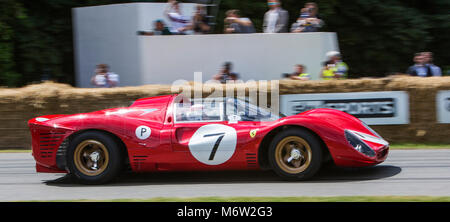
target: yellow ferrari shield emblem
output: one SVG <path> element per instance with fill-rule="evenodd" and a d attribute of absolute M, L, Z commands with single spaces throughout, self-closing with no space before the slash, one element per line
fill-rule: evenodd
<path fill-rule="evenodd" d="M 255 130 L 251 130 L 250 133 L 251 138 L 254 138 L 256 136 L 257 130 L 256 128 Z"/>

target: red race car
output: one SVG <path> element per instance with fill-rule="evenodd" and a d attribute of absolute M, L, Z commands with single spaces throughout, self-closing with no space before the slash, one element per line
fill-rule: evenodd
<path fill-rule="evenodd" d="M 192 100 L 178 95 L 170 95 L 136 100 L 131 106 L 73 115 L 50 115 L 34 118 L 28 121 L 32 136 L 32 146 L 37 172 L 60 173 L 70 173 L 81 183 L 96 184 L 108 182 L 129 166 L 133 172 L 174 171 L 253 170 L 272 169 L 282 178 L 296 180 L 304 180 L 313 176 L 325 161 L 332 161 L 339 166 L 359 167 L 375 165 L 384 161 L 388 155 L 389 144 L 378 134 L 358 119 L 341 111 L 330 109 L 316 109 L 292 116 L 282 117 L 244 101 L 232 98 L 216 98 L 212 100 Z"/>

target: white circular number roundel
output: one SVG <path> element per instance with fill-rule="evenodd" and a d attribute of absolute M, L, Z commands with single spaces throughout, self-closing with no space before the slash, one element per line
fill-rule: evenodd
<path fill-rule="evenodd" d="M 141 126 L 137 127 L 135 131 L 136 137 L 142 140 L 144 140 L 148 138 L 149 136 L 150 138 L 151 133 L 151 129 L 147 126 Z"/>
<path fill-rule="evenodd" d="M 205 125 L 199 128 L 194 134 L 191 138 L 189 142 L 189 149 L 192 155 L 199 161 L 205 164 L 210 165 L 218 165 L 223 163 L 230 159 L 234 153 L 236 149 L 237 139 L 237 134 L 235 129 L 229 126 L 218 124 L 211 124 L 209 125 Z"/>

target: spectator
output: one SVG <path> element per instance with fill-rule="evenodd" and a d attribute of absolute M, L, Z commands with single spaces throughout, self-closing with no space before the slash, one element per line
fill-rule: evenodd
<path fill-rule="evenodd" d="M 226 17 L 224 21 L 225 25 L 225 29 L 224 32 L 227 33 L 254 33 L 255 31 L 253 24 L 249 18 L 242 18 L 241 19 L 239 10 L 230 10 L 226 12 Z"/>
<path fill-rule="evenodd" d="M 346 79 L 347 77 L 348 67 L 346 63 L 341 60 L 341 55 L 339 52 L 335 51 L 331 51 L 326 54 L 328 61 L 325 62 L 320 75 L 323 80 L 340 79 Z"/>
<path fill-rule="evenodd" d="M 171 33 L 176 34 L 186 34 L 186 31 L 189 30 L 190 18 L 187 16 L 182 15 L 180 8 L 179 2 L 178 2 L 174 0 L 168 0 L 169 4 L 164 13 L 168 17 L 172 24 L 171 25 L 171 30 L 170 28 Z"/>
<path fill-rule="evenodd" d="M 208 24 L 208 20 L 205 6 L 198 4 L 196 7 L 196 11 L 194 14 L 190 27 L 196 34 L 207 34 L 211 29 L 210 25 Z"/>
<path fill-rule="evenodd" d="M 427 77 L 433 76 L 430 66 L 426 66 L 426 59 L 423 53 L 416 53 L 413 59 L 413 60 L 415 64 L 414 65 L 409 67 L 406 73 L 412 76 Z"/>
<path fill-rule="evenodd" d="M 319 30 L 323 25 L 323 21 L 314 16 L 313 10 L 309 8 L 303 8 L 301 11 L 300 16 L 294 24 L 292 25 L 291 32 L 295 33 L 306 32 L 315 32 Z"/>
<path fill-rule="evenodd" d="M 310 14 L 310 16 L 320 19 L 321 18 L 318 13 L 318 5 L 316 3 L 312 2 L 308 2 L 306 3 L 305 3 L 304 7 L 308 9 L 308 11 Z"/>
<path fill-rule="evenodd" d="M 336 77 L 336 79 L 346 79 L 347 77 L 348 67 L 346 63 L 342 61 L 340 53 L 336 51 L 331 51 L 327 53 L 327 58 L 328 56 L 329 60 L 334 66 L 333 70 Z"/>
<path fill-rule="evenodd" d="M 442 72 L 440 67 L 433 64 L 433 53 L 431 52 L 424 52 L 420 53 L 422 54 L 424 58 L 424 62 L 425 66 L 429 67 L 431 71 L 432 76 L 442 76 Z"/>
<path fill-rule="evenodd" d="M 288 78 L 295 80 L 301 80 L 306 81 L 310 80 L 310 75 L 307 73 L 305 73 L 306 69 L 304 65 L 300 64 L 297 64 L 295 67 L 295 72 L 289 75 Z"/>
<path fill-rule="evenodd" d="M 109 68 L 108 65 L 104 64 L 98 64 L 95 71 L 96 73 L 91 79 L 91 84 L 99 87 L 110 88 L 115 87 L 118 85 L 119 81 L 119 76 L 113 72 L 109 72 Z"/>
<path fill-rule="evenodd" d="M 281 4 L 279 0 L 268 0 L 268 5 L 270 9 L 270 10 L 265 13 L 264 18 L 263 25 L 263 29 L 264 33 L 283 33 L 288 32 L 288 23 L 289 15 L 287 11 L 281 8 Z"/>
<path fill-rule="evenodd" d="M 320 72 L 320 76 L 322 80 L 331 80 L 336 79 L 333 69 L 334 65 L 330 62 L 332 61 L 325 61 L 323 65 L 323 67 Z"/>
<path fill-rule="evenodd" d="M 238 80 L 239 76 L 237 73 L 233 73 L 232 70 L 232 64 L 231 62 L 228 62 L 224 63 L 223 67 L 220 72 L 213 77 L 213 79 L 219 81 L 223 84 L 227 83 L 227 81 L 234 81 Z"/>
<path fill-rule="evenodd" d="M 138 35 L 149 35 L 147 36 L 156 35 L 170 35 L 172 34 L 168 28 L 167 28 L 162 20 L 157 20 L 154 22 L 154 26 L 153 31 L 138 31 Z"/>

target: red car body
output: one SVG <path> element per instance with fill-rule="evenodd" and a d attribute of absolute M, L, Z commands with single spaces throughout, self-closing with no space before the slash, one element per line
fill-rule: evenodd
<path fill-rule="evenodd" d="M 327 149 L 327 153 L 336 165 L 340 166 L 357 167 L 375 165 L 384 161 L 387 157 L 389 146 L 382 138 L 358 119 L 346 113 L 331 109 L 317 109 L 272 121 L 241 121 L 233 122 L 224 120 L 220 121 L 176 122 L 174 114 L 174 101 L 177 95 L 169 95 L 137 100 L 130 107 L 110 109 L 88 113 L 69 115 L 50 115 L 34 118 L 28 121 L 32 136 L 32 149 L 36 164 L 37 172 L 60 173 L 66 173 L 64 166 L 65 150 L 71 136 L 90 130 L 102 131 L 117 138 L 126 151 L 131 170 L 135 172 L 162 171 L 228 170 L 248 170 L 263 169 L 268 167 L 267 159 L 264 155 L 265 148 L 275 133 L 287 127 L 300 127 L 308 130 L 317 136 Z M 225 153 L 216 153 L 215 155 L 229 155 L 217 163 L 209 164 L 196 157 L 190 148 L 190 140 L 201 127 L 209 124 L 211 129 L 219 127 L 235 130 L 236 144 L 234 150 L 229 150 Z M 363 140 L 374 151 L 375 155 L 367 156 L 353 147 L 346 137 L 346 130 L 361 133 L 373 139 Z M 151 131 L 150 135 L 146 138 L 147 128 Z"/>

